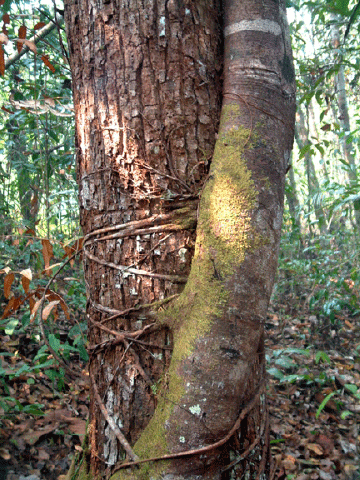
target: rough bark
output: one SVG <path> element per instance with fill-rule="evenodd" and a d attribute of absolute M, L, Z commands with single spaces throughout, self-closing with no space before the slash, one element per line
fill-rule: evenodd
<path fill-rule="evenodd" d="M 223 13 L 217 0 L 177 1 L 154 0 L 98 3 L 68 0 L 65 5 L 73 79 L 76 116 L 81 219 L 85 235 L 85 276 L 87 281 L 90 354 L 90 376 L 94 387 L 91 404 L 89 464 L 82 469 L 84 476 L 90 467 L 90 476 L 114 472 L 113 478 L 220 479 L 231 475 L 269 476 L 269 451 L 267 412 L 264 391 L 264 320 L 275 274 L 283 210 L 284 180 L 293 139 L 294 113 L 294 75 L 284 2 L 230 0 L 225 4 L 223 102 L 219 132 L 213 156 L 219 113 Z M 165 455 L 162 460 L 140 462 Z"/>

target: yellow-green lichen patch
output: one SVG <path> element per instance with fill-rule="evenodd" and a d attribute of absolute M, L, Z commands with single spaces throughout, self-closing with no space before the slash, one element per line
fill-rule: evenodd
<path fill-rule="evenodd" d="M 194 348 L 196 339 L 201 338 L 210 328 L 215 317 L 221 315 L 222 307 L 226 302 L 227 296 L 222 284 L 221 280 L 217 278 L 215 270 L 209 254 L 202 249 L 201 241 L 202 233 L 198 232 L 197 244 L 190 274 L 184 290 L 172 309 L 166 312 L 168 318 L 168 322 L 174 329 L 174 350 L 172 356 L 173 361 L 176 362 L 191 354 Z"/>
<path fill-rule="evenodd" d="M 209 222 L 212 228 L 215 237 L 221 241 L 226 249 L 231 249 L 238 253 L 237 260 L 241 261 L 244 254 L 244 247 L 247 242 L 250 229 L 250 224 L 251 218 L 249 208 L 253 203 L 254 198 L 249 195 L 252 191 L 241 190 L 238 185 L 229 177 L 223 176 L 214 184 L 209 201 Z M 251 177 L 243 181 L 249 180 L 251 183 Z"/>
<path fill-rule="evenodd" d="M 232 273 L 234 267 L 243 261 L 246 251 L 261 243 L 251 221 L 253 209 L 257 206 L 257 191 L 249 169 L 244 158 L 244 151 L 251 148 L 256 135 L 250 130 L 238 125 L 234 126 L 236 118 L 240 112 L 238 105 L 230 105 L 224 108 L 222 119 L 223 131 L 220 135 L 216 145 L 209 180 L 202 196 L 200 209 L 199 228 L 203 230 L 207 249 L 212 252 L 213 258 L 220 275 Z"/>
<path fill-rule="evenodd" d="M 184 358 L 190 355 L 195 348 L 196 340 L 207 333 L 216 317 L 221 316 L 223 308 L 227 301 L 228 295 L 224 286 L 224 276 L 232 273 L 235 265 L 239 265 L 248 250 L 259 243 L 251 221 L 251 215 L 257 201 L 257 194 L 255 186 L 243 155 L 245 148 L 251 148 L 253 133 L 245 128 L 235 125 L 240 112 L 238 105 L 231 105 L 224 108 L 222 116 L 222 130 L 216 145 L 209 179 L 202 195 L 195 250 L 190 274 L 184 290 L 173 306 L 163 312 L 162 320 L 174 329 L 174 349 L 172 357 L 172 365 L 176 365 Z"/>

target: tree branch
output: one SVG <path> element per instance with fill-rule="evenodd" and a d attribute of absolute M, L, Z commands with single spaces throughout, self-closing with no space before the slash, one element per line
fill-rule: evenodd
<path fill-rule="evenodd" d="M 36 44 L 43 38 L 48 35 L 51 31 L 57 28 L 56 22 L 55 24 L 51 22 L 41 29 L 33 36 L 28 40 Z M 6 69 L 12 65 L 19 59 L 28 52 L 31 50 L 28 47 L 24 45 L 21 51 L 15 53 L 8 58 L 5 63 L 5 69 Z"/>

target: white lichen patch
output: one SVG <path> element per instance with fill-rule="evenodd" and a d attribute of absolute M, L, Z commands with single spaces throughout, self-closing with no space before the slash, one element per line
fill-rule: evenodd
<path fill-rule="evenodd" d="M 141 238 L 142 237 L 138 236 L 136 238 L 136 249 L 139 253 L 143 253 L 145 249 L 144 248 L 141 243 Z"/>
<path fill-rule="evenodd" d="M 194 415 L 198 415 L 198 417 L 201 413 L 201 408 L 199 404 L 189 407 L 189 411 Z"/>
<path fill-rule="evenodd" d="M 163 356 L 162 353 L 154 353 L 152 354 L 153 358 L 160 360 L 162 360 Z"/>
<path fill-rule="evenodd" d="M 88 181 L 87 179 L 82 179 L 82 188 L 80 188 L 79 195 L 80 199 L 80 203 L 86 210 L 86 208 L 90 208 L 90 191 Z"/>
<path fill-rule="evenodd" d="M 180 248 L 179 251 L 180 262 L 183 263 L 187 262 L 186 261 L 186 257 L 187 249 L 183 247 L 184 248 Z"/>
<path fill-rule="evenodd" d="M 165 37 L 165 16 L 161 16 L 159 20 L 159 37 Z"/>
<path fill-rule="evenodd" d="M 106 407 L 110 414 L 111 413 L 113 412 L 113 408 L 115 396 L 112 388 L 111 387 L 108 389 L 107 396 Z"/>
<path fill-rule="evenodd" d="M 185 441 L 185 437 L 181 436 L 179 438 L 179 442 L 181 443 L 185 443 L 186 439 Z"/>

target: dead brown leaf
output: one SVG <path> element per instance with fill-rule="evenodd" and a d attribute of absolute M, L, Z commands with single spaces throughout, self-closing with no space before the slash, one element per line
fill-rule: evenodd
<path fill-rule="evenodd" d="M 315 443 L 310 443 L 306 445 L 306 447 L 307 449 L 313 452 L 317 455 L 322 456 L 324 452 L 321 446 Z"/>

